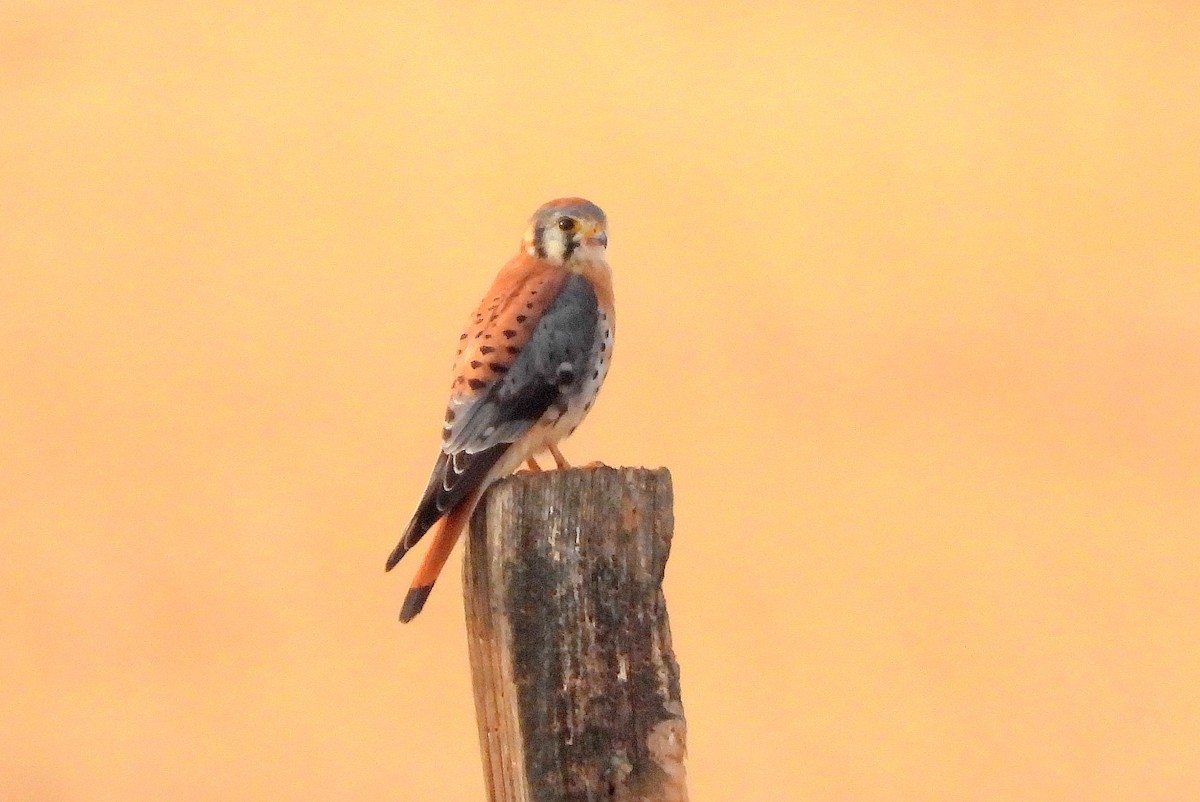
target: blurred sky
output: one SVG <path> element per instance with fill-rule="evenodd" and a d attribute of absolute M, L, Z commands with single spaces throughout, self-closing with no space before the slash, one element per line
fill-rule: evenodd
<path fill-rule="evenodd" d="M 1180 2 L 750 4 L 690 3 L 532 4 L 56 3 L 0 2 L 0 800 L 481 800 L 482 785 L 455 557 L 421 617 L 406 627 L 395 620 L 413 565 L 386 576 L 381 567 L 421 492 L 434 458 L 455 335 L 540 202 L 580 194 L 607 209 L 619 310 L 615 366 L 591 418 L 565 448 L 573 460 L 672 468 L 678 529 L 666 584 L 690 730 L 689 782 L 695 800 L 1180 800 L 1200 795 L 1200 5 Z"/>

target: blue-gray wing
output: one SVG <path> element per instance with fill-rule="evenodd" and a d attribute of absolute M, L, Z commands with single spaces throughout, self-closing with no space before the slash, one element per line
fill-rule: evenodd
<path fill-rule="evenodd" d="M 599 314 L 597 297 L 589 281 L 576 274 L 569 275 L 538 321 L 527 341 L 506 364 L 498 362 L 491 367 L 497 378 L 478 395 L 454 394 L 451 398 L 443 431 L 443 446 L 424 494 L 402 539 L 387 561 L 389 571 L 434 523 L 477 488 L 511 444 L 518 440 L 583 377 L 595 342 Z"/>
<path fill-rule="evenodd" d="M 452 399 L 453 421 L 446 424 L 443 451 L 451 454 L 459 452 L 478 453 L 501 443 L 516 442 L 560 397 L 561 393 L 582 377 L 595 341 L 599 313 L 596 295 L 590 283 L 581 276 L 572 273 L 536 325 L 531 337 L 486 393 L 472 398 L 463 398 L 456 407 Z"/>

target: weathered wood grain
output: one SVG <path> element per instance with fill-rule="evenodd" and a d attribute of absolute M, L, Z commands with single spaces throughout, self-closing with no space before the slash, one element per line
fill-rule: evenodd
<path fill-rule="evenodd" d="M 668 470 L 587 468 L 514 476 L 494 486 L 472 520 L 464 564 L 467 628 L 486 783 L 490 802 L 686 802 L 684 765 L 686 729 L 662 583 L 673 532 L 672 485 Z"/>

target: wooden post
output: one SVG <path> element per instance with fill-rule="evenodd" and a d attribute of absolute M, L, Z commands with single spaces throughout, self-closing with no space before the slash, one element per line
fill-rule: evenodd
<path fill-rule="evenodd" d="M 662 584 L 673 531 L 672 486 L 668 470 L 586 468 L 515 476 L 495 484 L 473 518 L 464 564 L 467 630 L 486 785 L 490 802 L 685 802 L 686 730 Z"/>

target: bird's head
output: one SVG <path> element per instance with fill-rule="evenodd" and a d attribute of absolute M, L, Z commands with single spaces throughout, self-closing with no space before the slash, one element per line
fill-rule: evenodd
<path fill-rule="evenodd" d="M 523 248 L 527 253 L 560 266 L 570 267 L 590 262 L 606 262 L 607 223 L 605 214 L 598 206 L 582 198 L 564 198 L 547 202 L 532 215 L 523 239 Z"/>

